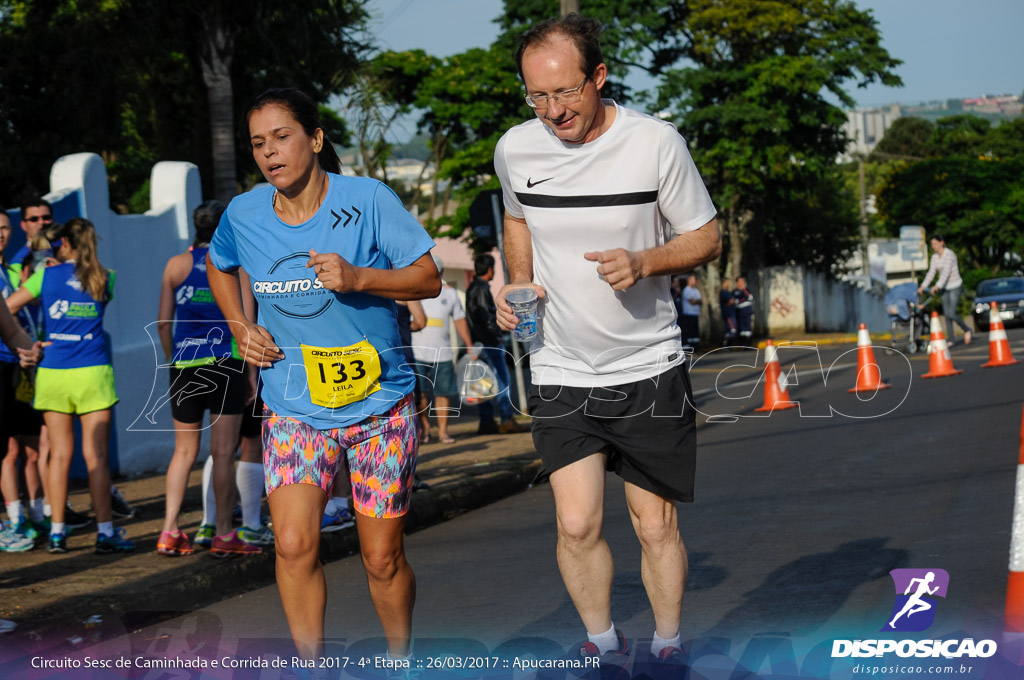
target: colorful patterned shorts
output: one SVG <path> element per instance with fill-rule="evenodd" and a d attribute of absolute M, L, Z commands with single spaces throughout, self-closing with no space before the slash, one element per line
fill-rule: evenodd
<path fill-rule="evenodd" d="M 375 518 L 396 518 L 407 513 L 412 490 L 417 448 L 417 437 L 412 395 L 408 395 L 386 413 L 378 416 L 371 416 L 356 424 L 341 428 L 319 430 L 296 419 L 278 416 L 265 406 L 262 433 L 267 493 L 289 484 L 305 483 L 316 485 L 329 494 L 342 462 L 341 453 L 346 451 L 355 512 Z"/>

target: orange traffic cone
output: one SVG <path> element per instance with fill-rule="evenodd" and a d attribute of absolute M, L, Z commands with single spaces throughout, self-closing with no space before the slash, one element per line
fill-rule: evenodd
<path fill-rule="evenodd" d="M 957 375 L 964 371 L 955 369 L 952 363 L 948 346 L 937 312 L 932 312 L 930 323 L 930 340 L 928 348 L 929 354 L 929 372 L 923 375 L 922 378 L 933 378 Z"/>
<path fill-rule="evenodd" d="M 765 378 L 764 405 L 754 411 L 759 412 L 796 408 L 798 404 L 790 399 L 788 392 L 788 386 L 785 376 L 781 374 L 781 369 L 776 350 L 770 338 L 766 341 L 765 356 Z"/>
<path fill-rule="evenodd" d="M 858 333 L 858 368 L 856 386 L 847 391 L 851 393 L 866 392 L 873 392 L 891 387 L 891 385 L 882 382 L 879 369 L 874 356 L 871 339 L 865 324 L 860 323 Z"/>
<path fill-rule="evenodd" d="M 989 341 L 990 357 L 988 363 L 983 364 L 982 367 L 993 367 L 1013 365 L 1021 362 L 1013 358 L 1004 325 L 1000 316 L 997 303 L 993 302 L 990 307 L 989 332 Z"/>

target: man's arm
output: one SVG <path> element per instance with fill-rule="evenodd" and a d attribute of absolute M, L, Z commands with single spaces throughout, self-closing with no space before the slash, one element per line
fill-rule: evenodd
<path fill-rule="evenodd" d="M 497 325 L 504 330 L 512 330 L 517 326 L 518 320 L 504 299 L 506 294 L 510 289 L 528 287 L 533 288 L 537 293 L 539 298 L 543 298 L 547 295 L 542 287 L 533 283 L 532 237 L 525 219 L 514 217 L 506 211 L 504 219 L 504 247 L 510 282 L 501 288 L 495 298 Z"/>
<path fill-rule="evenodd" d="M 463 318 L 454 320 L 454 326 L 457 334 L 464 344 L 467 350 L 471 350 L 474 344 L 471 337 L 468 324 L 465 318 Z"/>
<path fill-rule="evenodd" d="M 410 324 L 410 330 L 414 332 L 425 328 L 427 324 L 427 317 L 420 301 L 416 300 L 410 300 L 405 303 L 408 307 L 411 315 Z"/>
<path fill-rule="evenodd" d="M 721 237 L 716 217 L 698 229 L 680 234 L 664 245 L 641 251 L 628 251 L 622 248 L 603 251 L 594 251 L 583 254 L 585 258 L 599 263 L 597 271 L 614 290 L 625 290 L 636 284 L 640 279 L 655 276 L 660 276 L 689 271 L 718 257 L 722 253 Z"/>

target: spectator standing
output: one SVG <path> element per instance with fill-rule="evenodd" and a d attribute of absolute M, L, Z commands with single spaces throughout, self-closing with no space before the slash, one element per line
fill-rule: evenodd
<path fill-rule="evenodd" d="M 725 326 L 725 334 L 723 340 L 723 347 L 731 344 L 735 341 L 738 329 L 737 326 L 735 301 L 732 292 L 732 280 L 725 277 L 722 281 L 719 293 L 719 300 L 720 314 Z"/>
<path fill-rule="evenodd" d="M 509 434 L 523 431 L 514 419 L 510 387 L 510 376 L 506 360 L 504 336 L 496 321 L 496 306 L 489 286 L 495 275 L 495 258 L 489 254 L 481 254 L 474 261 L 475 278 L 466 291 L 466 316 L 472 341 L 483 345 L 482 358 L 493 369 L 498 382 L 498 395 L 492 400 L 485 401 L 478 406 L 479 418 L 478 434 Z M 501 422 L 497 423 L 494 418 L 496 402 Z"/>
<path fill-rule="evenodd" d="M 946 247 L 942 235 L 935 234 L 930 241 L 933 252 L 929 269 L 924 280 L 918 290 L 920 295 L 935 279 L 935 285 L 930 288 L 933 294 L 941 293 L 941 300 L 947 328 L 947 339 L 950 345 L 954 345 L 954 323 L 963 330 L 963 345 L 971 344 L 972 334 L 969 328 L 960 316 L 957 309 L 962 289 L 962 280 L 959 270 L 957 256 L 950 248 Z"/>
<path fill-rule="evenodd" d="M 413 350 L 420 387 L 428 401 L 431 395 L 438 423 L 438 433 L 439 441 L 447 444 L 455 441 L 448 432 L 449 409 L 452 399 L 458 399 L 458 389 L 454 367 L 455 352 L 452 346 L 450 331 L 453 325 L 459 337 L 470 351 L 473 345 L 470 335 L 465 313 L 456 291 L 442 281 L 441 291 L 437 297 L 419 301 L 426 317 L 426 327 L 412 334 Z M 433 257 L 438 272 L 443 273 L 444 263 L 438 256 Z M 429 442 L 429 424 L 424 440 Z"/>
<path fill-rule="evenodd" d="M 190 555 L 194 549 L 187 535 L 178 528 L 178 520 L 190 473 L 199 452 L 205 411 L 210 413 L 210 457 L 214 460 L 212 473 L 217 509 L 217 529 L 209 550 L 215 557 L 260 554 L 261 548 L 244 540 L 232 528 L 232 511 L 235 499 L 234 460 L 248 385 L 243 363 L 230 330 L 214 300 L 208 281 L 206 259 L 209 246 L 225 208 L 219 201 L 207 201 L 194 210 L 195 241 L 188 250 L 169 259 L 164 270 L 160 297 L 157 327 L 166 361 L 171 367 L 169 397 L 175 434 L 174 452 L 166 474 L 165 513 L 164 525 L 157 544 L 157 553 L 170 556 Z"/>
<path fill-rule="evenodd" d="M 96 553 L 104 554 L 134 550 L 134 543 L 124 537 L 124 529 L 113 529 L 108 453 L 112 408 L 117 402 L 113 370 L 103 332 L 104 313 L 113 296 L 114 274 L 103 267 L 97 256 L 97 237 L 92 223 L 82 218 L 74 218 L 54 231 L 51 242 L 61 239 L 55 254 L 60 264 L 38 270 L 7 301 L 11 310 L 16 311 L 38 297 L 47 311 L 46 338 L 50 343 L 36 376 L 34 407 L 44 413 L 51 449 L 49 471 L 52 519 L 48 550 L 52 553 L 67 552 L 65 518 L 69 471 L 74 445 L 74 418 L 80 419 L 82 433 L 82 452 L 89 470 L 89 485 L 98 525 Z"/>
<path fill-rule="evenodd" d="M 696 349 L 700 341 L 699 325 L 700 309 L 702 298 L 700 291 L 697 287 L 697 277 L 691 274 L 687 278 L 687 284 L 681 293 L 682 303 L 682 334 L 684 343 Z"/>
<path fill-rule="evenodd" d="M 732 292 L 740 340 L 744 345 L 750 345 L 752 341 L 752 327 L 755 311 L 753 305 L 753 295 L 747 288 L 747 283 L 745 277 L 741 276 L 736 278 L 736 286 Z"/>

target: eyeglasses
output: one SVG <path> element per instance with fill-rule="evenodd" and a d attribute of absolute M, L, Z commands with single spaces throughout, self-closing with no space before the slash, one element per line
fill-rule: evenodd
<path fill-rule="evenodd" d="M 24 218 L 24 221 L 35 223 L 41 220 L 47 222 L 52 222 L 54 219 L 52 215 L 35 215 L 33 216 Z"/>
<path fill-rule="evenodd" d="M 558 103 L 567 104 L 571 104 L 579 102 L 582 98 L 582 91 L 586 83 L 590 79 L 588 75 L 577 87 L 557 92 L 550 95 L 545 94 L 537 95 L 525 94 L 525 100 L 528 106 L 532 108 L 548 108 L 550 98 Z"/>

